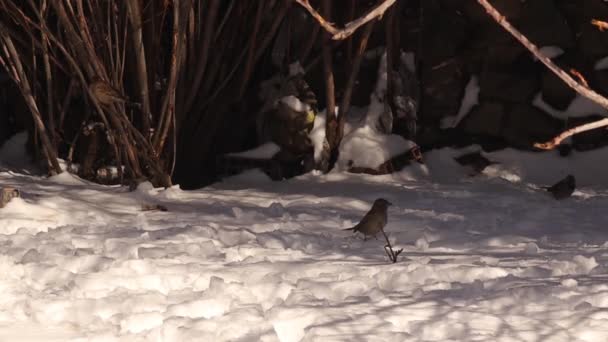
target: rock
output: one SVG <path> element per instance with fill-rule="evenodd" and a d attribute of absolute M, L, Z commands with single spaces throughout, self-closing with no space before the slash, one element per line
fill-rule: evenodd
<path fill-rule="evenodd" d="M 542 142 L 546 141 L 560 133 L 564 126 L 563 122 L 559 119 L 555 118 L 536 107 L 526 104 L 519 104 L 512 107 L 507 115 L 502 133 L 503 138 L 511 145 L 518 148 L 527 149 L 533 149 L 533 144 L 537 142 Z"/>
<path fill-rule="evenodd" d="M 443 61 L 456 55 L 460 47 L 469 37 L 467 30 L 467 24 L 464 18 L 453 10 L 445 9 L 435 1 L 423 1 L 421 4 L 424 15 L 428 18 L 433 18 L 433 20 L 427 20 L 423 21 L 422 34 L 422 60 L 431 65 L 435 65 Z"/>
<path fill-rule="evenodd" d="M 591 87 L 596 91 L 605 97 L 608 96 L 608 69 L 604 69 L 600 70 L 594 70 L 592 74 L 593 75 L 593 79 Z"/>
<path fill-rule="evenodd" d="M 462 120 L 458 126 L 464 133 L 472 135 L 479 135 L 497 137 L 501 136 L 502 125 L 506 112 L 505 107 L 502 103 L 493 101 L 484 101 L 474 107 L 468 115 Z"/>
<path fill-rule="evenodd" d="M 550 70 L 546 68 L 542 71 L 541 84 L 541 88 L 542 100 L 554 108 L 560 110 L 566 110 L 576 96 L 576 92 Z M 574 65 L 573 59 L 568 56 L 564 56 L 556 59 L 554 62 L 558 65 L 566 70 Z"/>
<path fill-rule="evenodd" d="M 608 55 L 608 35 L 597 28 L 590 23 L 592 19 L 602 19 L 608 17 L 608 5 L 602 0 L 585 0 L 583 1 L 559 1 L 558 3 L 562 10 L 577 38 L 577 51 L 582 54 L 587 62 L 592 62 L 601 57 Z"/>
<path fill-rule="evenodd" d="M 573 32 L 568 25 L 564 17 L 556 6 L 554 0 L 534 0 L 530 1 L 526 1 L 523 5 L 520 27 L 521 32 L 528 37 L 529 40 L 539 47 L 548 46 L 557 46 L 563 49 L 571 48 L 575 45 Z"/>
<path fill-rule="evenodd" d="M 3 208 L 11 199 L 16 197 L 20 197 L 20 193 L 17 189 L 10 187 L 3 187 L 5 188 L 0 188 L 0 208 Z"/>
<path fill-rule="evenodd" d="M 531 101 L 540 88 L 539 80 L 532 75 L 516 74 L 504 72 L 487 71 L 480 76 L 480 91 L 479 95 L 480 101 L 485 100 L 496 100 L 508 102 L 517 102 L 522 103 Z"/>
<path fill-rule="evenodd" d="M 424 107 L 424 115 L 420 117 L 423 123 L 430 123 L 439 122 L 443 117 L 454 115 L 458 112 L 460 105 L 469 76 L 464 73 L 463 68 L 460 62 L 454 59 L 451 59 L 434 66 L 423 68 L 421 78 L 424 86 L 422 95 Z"/>

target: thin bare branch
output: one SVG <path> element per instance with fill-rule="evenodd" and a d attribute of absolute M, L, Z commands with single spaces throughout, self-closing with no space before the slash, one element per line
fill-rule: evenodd
<path fill-rule="evenodd" d="M 575 127 L 567 130 L 563 132 L 549 141 L 544 143 L 535 143 L 534 146 L 538 148 L 547 150 L 552 149 L 559 145 L 563 140 L 573 135 L 590 130 L 605 126 L 608 126 L 608 118 L 607 118 L 596 121 Z"/>
<path fill-rule="evenodd" d="M 319 23 L 324 29 L 332 35 L 332 39 L 337 40 L 342 40 L 347 38 L 355 32 L 359 27 L 376 18 L 381 18 L 383 15 L 397 0 L 386 0 L 371 10 L 361 17 L 346 24 L 343 29 L 337 29 L 334 25 L 323 18 L 323 16 L 313 9 L 308 0 L 296 0 L 296 2 L 306 9 Z"/>
<path fill-rule="evenodd" d="M 32 89 L 28 80 L 18 52 L 14 45 L 12 40 L 9 35 L 5 26 L 0 21 L 0 36 L 5 53 L 10 60 L 14 71 L 13 75 L 15 81 L 20 88 L 22 94 L 30 110 L 36 128 L 42 140 L 42 146 L 47 161 L 50 174 L 56 174 L 61 173 L 61 169 L 57 157 L 56 151 L 53 147 L 48 135 L 39 110 L 32 93 Z"/>

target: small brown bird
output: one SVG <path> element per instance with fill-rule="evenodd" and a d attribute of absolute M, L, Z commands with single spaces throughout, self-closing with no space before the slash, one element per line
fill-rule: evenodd
<path fill-rule="evenodd" d="M 358 224 L 351 228 L 343 229 L 346 230 L 350 230 L 364 234 L 366 240 L 368 236 L 374 236 L 384 228 L 387 223 L 388 219 L 387 214 L 388 206 L 393 204 L 383 198 L 379 198 L 374 201 L 371 209 L 369 211 L 362 219 Z"/>
<path fill-rule="evenodd" d="M 89 85 L 89 89 L 93 94 L 99 103 L 104 106 L 111 106 L 115 104 L 121 103 L 129 105 L 135 105 L 135 106 L 139 105 L 130 101 L 108 82 L 96 76 L 92 81 L 93 82 Z"/>
<path fill-rule="evenodd" d="M 543 188 L 552 194 L 555 199 L 559 200 L 567 198 L 571 196 L 574 191 L 576 187 L 576 183 L 575 179 L 573 175 L 567 175 L 566 177 L 558 182 L 552 186 Z"/>

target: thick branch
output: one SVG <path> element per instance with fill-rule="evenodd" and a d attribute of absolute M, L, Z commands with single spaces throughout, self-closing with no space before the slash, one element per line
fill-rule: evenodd
<path fill-rule="evenodd" d="M 335 115 L 335 106 L 336 102 L 335 95 L 335 87 L 332 56 L 332 48 L 327 34 L 324 34 L 322 48 L 323 68 L 325 85 L 326 99 L 326 113 L 327 117 L 326 124 L 326 138 L 332 151 L 337 148 L 336 137 L 336 133 L 337 123 Z M 332 5 L 330 0 L 322 0 L 322 9 L 325 15 L 329 17 L 331 16 L 331 9 Z"/>
<path fill-rule="evenodd" d="M 332 39 L 337 40 L 342 40 L 347 38 L 355 32 L 358 28 L 376 18 L 381 18 L 383 15 L 397 0 L 386 0 L 371 10 L 363 16 L 346 24 L 343 29 L 338 29 L 331 23 L 325 20 L 322 15 L 318 13 L 315 9 L 313 9 L 308 0 L 296 0 L 296 2 L 306 9 L 319 23 L 324 29 L 332 35 Z"/>
<path fill-rule="evenodd" d="M 151 111 L 148 84 L 148 75 L 145 51 L 143 39 L 142 22 L 142 13 L 139 2 L 135 0 L 127 0 L 126 5 L 129 19 L 133 33 L 132 36 L 136 60 L 137 76 L 139 84 L 140 100 L 142 107 L 142 113 L 143 131 L 145 136 L 149 138 L 151 125 L 150 121 Z"/>
<path fill-rule="evenodd" d="M 537 46 L 528 40 L 525 36 L 509 23 L 507 19 L 499 12 L 486 0 L 477 0 L 480 5 L 484 7 L 488 14 L 500 25 L 505 29 L 523 45 L 535 56 L 570 87 L 583 96 L 591 100 L 608 110 L 608 99 L 578 82 L 562 69 L 555 64 L 547 57 L 541 53 Z M 551 149 L 558 145 L 561 141 L 570 136 L 581 132 L 608 125 L 608 119 L 604 119 L 587 124 L 570 129 L 564 132 L 550 141 L 545 143 L 537 143 L 533 146 L 543 149 Z"/>

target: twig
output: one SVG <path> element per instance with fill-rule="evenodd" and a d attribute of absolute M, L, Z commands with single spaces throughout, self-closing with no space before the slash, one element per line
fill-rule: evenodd
<path fill-rule="evenodd" d="M 536 57 L 569 86 L 578 93 L 603 107 L 608 110 L 608 99 L 578 82 L 561 68 L 555 64 L 547 57 L 541 53 L 537 46 L 528 40 L 525 36 L 509 23 L 507 19 L 486 0 L 477 0 L 480 5 L 484 7 L 488 14 L 501 26 L 506 30 L 532 53 Z M 563 140 L 569 136 L 596 128 L 608 125 L 608 119 L 603 119 L 598 121 L 572 128 L 562 133 L 548 142 L 542 143 L 535 143 L 534 146 L 541 149 L 551 149 L 557 146 Z"/>
<path fill-rule="evenodd" d="M 337 40 L 342 40 L 347 38 L 355 32 L 359 27 L 376 18 L 381 18 L 383 15 L 397 0 L 386 0 L 371 10 L 361 17 L 346 24 L 343 29 L 338 29 L 331 23 L 324 19 L 322 15 L 312 8 L 308 0 L 296 0 L 296 2 L 306 9 L 319 23 L 324 29 L 332 35 L 332 39 Z"/>
<path fill-rule="evenodd" d="M 394 250 L 393 249 L 388 237 L 384 230 L 381 230 L 385 238 L 387 243 L 384 247 L 384 249 L 388 256 L 390 260 L 394 263 L 396 263 L 398 255 L 404 250 L 400 249 L 396 251 Z"/>
<path fill-rule="evenodd" d="M 599 30 L 603 32 L 604 30 L 608 29 L 608 22 L 602 21 L 603 20 L 592 19 L 591 22 L 592 25 L 596 26 Z"/>
<path fill-rule="evenodd" d="M 589 88 L 589 85 L 586 79 L 582 74 L 582 73 L 577 70 L 573 68 L 571 68 L 570 71 L 571 74 L 578 78 L 579 82 L 580 83 L 586 87 Z"/>

